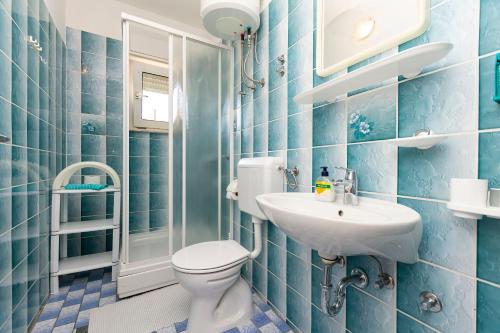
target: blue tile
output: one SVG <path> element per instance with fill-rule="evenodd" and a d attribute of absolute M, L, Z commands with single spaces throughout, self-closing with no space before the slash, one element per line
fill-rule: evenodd
<path fill-rule="evenodd" d="M 12 67 L 12 103 L 15 104 L 25 110 L 27 109 L 27 77 L 26 73 L 13 64 Z"/>
<path fill-rule="evenodd" d="M 252 275 L 252 283 L 253 287 L 257 290 L 263 295 L 265 296 L 267 293 L 267 270 L 256 261 L 255 260 L 253 264 Z"/>
<path fill-rule="evenodd" d="M 268 136 L 268 147 L 269 151 L 281 150 L 286 148 L 287 132 L 287 128 L 286 118 L 282 118 L 277 120 L 269 122 L 268 127 L 269 125 Z"/>
<path fill-rule="evenodd" d="M 278 88 L 274 90 L 269 93 L 269 121 L 281 118 L 287 115 L 287 85 L 283 85 Z"/>
<path fill-rule="evenodd" d="M 500 136 L 500 132 L 494 132 L 492 133 L 480 133 L 479 138 L 479 178 L 489 180 L 489 186 L 495 188 L 500 188 L 500 175 L 498 171 L 498 166 L 500 149 L 499 140 Z"/>
<path fill-rule="evenodd" d="M 116 80 L 122 80 L 123 78 L 122 72 L 123 70 L 122 66 L 122 62 L 120 59 L 116 59 L 108 57 L 106 59 L 106 77 L 107 79 Z"/>
<path fill-rule="evenodd" d="M 253 114 L 253 125 L 256 126 L 264 123 L 268 121 L 268 95 L 269 94 L 265 93 L 259 97 L 255 99 L 253 105 L 254 105 Z"/>
<path fill-rule="evenodd" d="M 499 313 L 500 305 L 500 289 L 494 286 L 480 282 L 478 282 L 477 287 L 477 332 L 494 332 L 500 325 L 500 311 Z"/>
<path fill-rule="evenodd" d="M 91 114 L 102 115 L 105 113 L 106 107 L 106 100 L 105 96 L 103 96 L 91 95 L 82 93 L 81 95 L 81 99 L 82 113 L 87 113 Z"/>
<path fill-rule="evenodd" d="M 4 54 L 0 52 L 0 73 L 4 73 L 5 77 L 11 77 L 12 75 L 12 66 L 11 62 L 8 57 Z M 0 96 L 4 98 L 9 101 L 11 101 L 12 81 L 10 80 L 0 80 Z"/>
<path fill-rule="evenodd" d="M 248 153 L 252 153 L 253 151 L 253 129 L 251 128 L 246 128 L 241 131 L 241 151 L 243 154 Z"/>
<path fill-rule="evenodd" d="M 497 283 L 500 283 L 500 277 L 498 273 L 500 266 L 500 259 L 497 254 L 500 249 L 500 245 L 498 241 L 498 238 L 500 234 L 500 226 L 497 220 L 489 218 L 484 218 L 478 222 L 477 231 L 477 276 L 480 278 Z"/>
<path fill-rule="evenodd" d="M 396 114 L 397 86 L 391 86 L 389 87 L 358 95 L 350 99 L 347 104 L 348 128 L 348 143 L 390 139 L 395 138 L 396 134 Z"/>
<path fill-rule="evenodd" d="M 27 152 L 26 148 L 16 146 L 12 146 L 12 185 L 15 186 L 25 184 L 28 182 L 28 171 Z"/>
<path fill-rule="evenodd" d="M 497 37 L 500 33 L 500 10 L 498 4 L 495 0 L 480 0 L 480 39 L 479 54 L 482 55 L 500 49 L 500 43 Z"/>
<path fill-rule="evenodd" d="M 310 272 L 311 266 L 306 262 L 300 259 L 291 253 L 287 253 L 286 260 L 286 267 L 287 285 L 289 286 L 302 295 L 303 297 L 308 298 L 310 294 Z"/>
<path fill-rule="evenodd" d="M 66 46 L 68 50 L 82 51 L 81 50 L 82 39 L 82 35 L 81 31 L 73 28 L 67 27 L 66 30 Z"/>
<path fill-rule="evenodd" d="M 288 0 L 275 0 L 270 2 L 269 7 L 269 31 L 272 31 L 275 26 L 279 23 L 287 16 L 288 10 Z"/>
<path fill-rule="evenodd" d="M 12 26 L 12 61 L 24 71 L 27 72 L 28 62 L 28 53 L 26 39 L 26 32 L 19 29 L 19 28 L 13 21 Z M 26 1 L 17 1 L 14 3 L 26 3 Z"/>
<path fill-rule="evenodd" d="M 6 55 L 10 56 L 12 47 L 11 40 L 12 42 L 12 29 L 11 18 L 8 11 L 4 7 L 0 7 L 0 48 Z"/>
<path fill-rule="evenodd" d="M 12 332 L 16 333 L 19 332 L 19 333 L 26 332 L 28 327 L 27 328 L 28 319 L 27 314 L 28 316 L 27 298 L 25 297 L 18 305 L 15 309 L 12 314 Z"/>
<path fill-rule="evenodd" d="M 317 146 L 338 144 L 346 142 L 346 130 L 347 126 L 346 113 L 346 102 L 337 102 L 313 109 L 313 146 Z"/>
<path fill-rule="evenodd" d="M 449 182 L 450 178 L 475 178 L 476 143 L 473 135 L 462 135 L 448 138 L 446 141 L 428 150 L 419 150 L 415 149 L 399 148 L 398 159 L 398 194 L 403 195 L 445 200 L 449 199 Z"/>
<path fill-rule="evenodd" d="M 397 184 L 396 184 L 397 152 L 396 147 L 390 143 L 382 142 L 378 143 L 368 143 L 352 145 L 348 146 L 347 153 L 347 166 L 357 171 L 359 183 L 359 189 L 364 191 L 395 194 Z"/>
<path fill-rule="evenodd" d="M 121 59 L 122 57 L 122 42 L 123 41 L 110 38 L 106 38 L 107 48 L 107 57 L 113 57 L 111 58 Z"/>
<path fill-rule="evenodd" d="M 7 278 L 11 271 L 12 265 L 12 240 L 11 231 L 7 231 L 0 235 L 0 258 L 2 261 L 2 266 L 0 266 L 0 279 Z M 10 284 L 0 287 L 3 295 L 5 293 L 4 288 L 10 288 Z M 2 310 L 3 313 L 3 307 Z M 10 303 L 9 306 L 10 308 Z"/>
<path fill-rule="evenodd" d="M 397 314 L 397 333 L 405 333 L 409 332 L 416 333 L 433 333 L 434 331 L 430 329 L 418 322 L 403 314 L 399 312 Z"/>
<path fill-rule="evenodd" d="M 267 123 L 263 125 L 255 126 L 253 129 L 253 141 L 254 139 L 253 147 L 253 151 L 256 152 L 267 152 L 268 150 L 268 128 Z"/>
<path fill-rule="evenodd" d="M 150 156 L 160 156 L 167 157 L 168 155 L 168 138 L 166 135 L 163 137 L 157 137 L 151 136 L 151 140 L 149 144 L 150 146 Z"/>
<path fill-rule="evenodd" d="M 270 91 L 274 90 L 283 85 L 286 85 L 287 79 L 287 73 L 286 73 L 282 76 L 278 71 L 274 70 L 270 70 L 269 73 L 269 83 L 268 88 Z M 281 65 L 277 59 L 275 59 L 270 62 L 269 67 L 271 69 L 275 69 L 281 66 Z M 285 53 L 285 58 L 286 56 L 286 51 Z"/>
<path fill-rule="evenodd" d="M 110 80 L 106 80 L 106 96 L 110 97 L 121 98 L 123 93 L 122 80 L 112 80 L 108 79 Z"/>
<path fill-rule="evenodd" d="M 473 112 L 475 101 L 475 85 L 476 69 L 472 63 L 466 64 L 402 83 L 399 87 L 399 96 L 398 100 L 399 108 L 399 137 L 406 137 L 411 136 L 418 130 L 427 128 L 432 130 L 436 133 L 449 133 L 475 130 L 475 116 Z"/>
<path fill-rule="evenodd" d="M 311 109 L 311 105 L 307 105 L 297 104 L 294 100 L 295 97 L 301 93 L 308 90 L 312 88 L 312 75 L 306 74 L 303 76 L 295 79 L 289 82 L 287 86 L 287 95 L 288 115 L 292 115 L 302 111 L 306 111 Z"/>
<path fill-rule="evenodd" d="M 268 260 L 267 258 L 268 266 L 268 270 L 272 273 L 278 278 L 285 282 L 286 278 L 286 259 L 287 255 L 285 250 L 279 247 L 274 244 L 269 242 L 267 252 L 268 250 Z"/>
<path fill-rule="evenodd" d="M 480 60 L 479 92 L 479 129 L 488 129 L 500 127 L 500 117 L 498 116 L 500 113 L 500 104 L 493 101 L 493 97 L 495 96 L 495 76 L 496 56 L 494 55 Z"/>
<path fill-rule="evenodd" d="M 395 314 L 389 306 L 361 292 L 354 288 L 349 288 L 346 300 L 346 327 L 352 332 L 364 332 L 383 333 L 393 331 L 394 316 Z M 363 317 L 363 321 L 359 319 Z"/>
<path fill-rule="evenodd" d="M 6 259 L 6 263 L 2 262 L 0 264 L 1 269 L 2 279 L 0 283 L 0 321 L 1 325 L 7 321 L 11 317 L 12 305 L 12 277 L 10 274 L 10 266 L 8 269 L 9 273 L 8 277 L 3 275 L 4 271 L 4 265 L 10 264 L 10 258 L 4 258 L 3 255 L 7 254 L 7 250 L 3 244 L 6 240 L 4 235 L 0 237 L 0 245 L 2 248 L 1 256 L 2 261 Z"/>
<path fill-rule="evenodd" d="M 288 18 L 288 45 L 289 47 L 293 45 L 304 36 L 309 33 L 313 30 L 313 1 L 301 1 L 293 10 L 290 14 Z M 289 8 L 290 10 L 293 8 Z"/>
<path fill-rule="evenodd" d="M 309 332 L 311 324 L 310 309 L 310 303 L 308 302 L 301 296 L 288 287 L 287 290 L 287 303 L 287 318 L 296 326 L 304 332 Z"/>
<path fill-rule="evenodd" d="M 10 145 L 0 144 L 0 160 L 3 161 L 0 165 L 0 188 L 5 188 L 10 187 L 12 183 L 11 180 L 11 161 L 12 149 Z"/>
<path fill-rule="evenodd" d="M 274 305 L 281 313 L 286 313 L 286 288 L 285 284 L 272 274 L 268 274 L 267 288 L 268 288 L 267 292 L 267 296 L 270 303 Z"/>
<path fill-rule="evenodd" d="M 312 333 L 324 333 L 322 332 L 339 333 L 344 332 L 343 325 L 337 321 L 333 318 L 328 316 L 323 313 L 317 307 L 313 306 L 311 308 L 311 321 L 312 325 L 311 330 Z"/>
<path fill-rule="evenodd" d="M 72 323 L 75 323 L 77 319 L 79 307 L 80 307 L 80 303 L 76 305 L 69 306 L 67 307 L 63 307 L 60 312 L 57 320 L 55 325 L 56 327 L 61 326 Z"/>
<path fill-rule="evenodd" d="M 473 280 L 462 275 L 457 274 L 447 270 L 421 263 L 410 265 L 398 263 L 397 292 L 397 308 L 435 328 L 442 331 L 451 332 L 472 332 L 474 327 L 473 314 L 475 306 L 473 296 L 474 284 Z M 419 293 L 427 290 L 433 292 L 443 301 L 445 305 L 442 311 L 438 313 L 422 312 L 417 305 Z"/>
<path fill-rule="evenodd" d="M 16 145 L 23 146 L 27 146 L 27 116 L 26 112 L 22 109 L 12 104 L 12 116 L 11 114 L 12 120 L 12 143 Z"/>
<path fill-rule="evenodd" d="M 104 77 L 106 76 L 106 59 L 105 55 L 100 54 L 96 54 L 85 52 L 81 52 L 81 64 L 82 76 L 87 75 L 96 75 Z"/>
<path fill-rule="evenodd" d="M 24 260 L 12 270 L 12 307 L 14 308 L 21 303 L 27 292 L 27 278 L 28 280 L 27 271 L 27 260 Z"/>
<path fill-rule="evenodd" d="M 27 188 L 26 184 L 21 186 L 13 187 L 12 190 L 12 226 L 14 227 L 26 221 L 27 219 L 28 202 L 27 197 Z"/>
<path fill-rule="evenodd" d="M 106 90 L 106 81 L 104 77 L 99 75 L 89 74 L 81 75 L 81 89 L 82 93 L 92 95 L 101 100 L 105 102 Z"/>
<path fill-rule="evenodd" d="M 87 155 L 106 155 L 106 137 L 99 135 L 82 135 L 81 150 L 82 154 Z"/>
<path fill-rule="evenodd" d="M 288 50 L 287 38 L 284 37 L 287 36 L 288 26 L 287 21 L 283 19 L 274 29 L 269 32 L 269 61 L 271 62 L 275 61 L 281 54 L 287 56 L 287 48 Z M 270 70 L 271 68 L 270 74 L 274 72 L 272 69 L 278 68 L 270 65 Z"/>
<path fill-rule="evenodd" d="M 106 55 L 106 38 L 86 31 L 81 31 L 81 49 L 82 51 L 100 55 Z"/>
<path fill-rule="evenodd" d="M 268 240 L 271 242 L 284 249 L 286 248 L 286 235 L 277 227 L 272 223 L 270 221 L 268 224 L 267 222 L 268 228 Z"/>
<path fill-rule="evenodd" d="M 71 288 L 70 291 L 67 295 L 63 305 L 63 308 L 78 304 L 78 305 L 82 303 L 84 293 L 84 289 L 77 290 L 71 291 Z"/>
<path fill-rule="evenodd" d="M 288 134 L 287 132 L 288 140 L 288 149 L 292 149 L 303 148 L 311 147 L 312 143 L 311 141 L 312 137 L 312 112 L 305 112 L 295 115 L 288 117 Z"/>
<path fill-rule="evenodd" d="M 286 243 L 286 247 L 287 251 L 293 254 L 304 261 L 310 261 L 310 249 L 308 248 L 303 244 L 297 241 L 290 237 L 287 237 Z"/>
<path fill-rule="evenodd" d="M 321 167 L 325 166 L 329 168 L 329 175 L 330 179 L 339 179 L 343 175 L 333 168 L 338 166 L 343 167 L 347 167 L 347 155 L 346 151 L 347 149 L 345 145 L 342 146 L 322 147 L 317 148 L 313 148 L 313 162 L 312 177 L 313 183 L 321 174 Z"/>
<path fill-rule="evenodd" d="M 455 217 L 445 204 L 427 201 L 399 198 L 397 202 L 415 210 L 422 216 L 423 228 L 422 238 L 419 249 L 419 257 L 424 260 L 473 276 L 474 274 L 474 250 L 475 246 L 474 235 L 474 225 L 476 221 L 459 218 Z"/>
<path fill-rule="evenodd" d="M 288 80 L 291 81 L 295 79 L 306 75 L 310 77 L 311 86 L 312 88 L 312 56 L 313 58 L 312 52 L 313 36 L 311 32 L 301 39 L 289 49 L 288 54 L 288 64 L 287 70 L 288 76 Z"/>
<path fill-rule="evenodd" d="M 11 232 L 12 242 L 12 267 L 16 267 L 23 261 L 27 258 L 28 252 L 28 226 L 26 222 L 13 228 Z"/>
<path fill-rule="evenodd" d="M 472 13 L 477 13 L 477 2 L 473 0 L 463 0 L 458 2 L 447 2 L 442 5 L 432 9 L 430 18 L 431 24 L 429 28 L 425 33 L 414 39 L 400 46 L 400 51 L 408 49 L 415 46 L 432 42 L 449 42 L 453 44 L 453 48 L 447 56 L 442 60 L 430 66 L 425 67 L 427 71 L 472 59 L 476 54 L 475 46 L 477 45 L 476 24 L 476 20 L 471 18 Z"/>

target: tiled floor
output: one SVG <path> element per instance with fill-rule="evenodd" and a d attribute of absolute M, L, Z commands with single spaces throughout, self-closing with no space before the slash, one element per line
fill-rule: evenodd
<path fill-rule="evenodd" d="M 60 284 L 59 293 L 50 296 L 40 315 L 38 320 L 31 333 L 47 333 L 51 332 L 58 333 L 70 333 L 77 329 L 88 325 L 90 308 L 91 309 L 116 302 L 116 282 L 111 282 L 111 270 L 100 269 L 84 273 L 75 274 L 64 276 L 60 278 Z"/>
<path fill-rule="evenodd" d="M 271 309 L 269 305 L 262 301 L 255 293 L 253 297 L 254 301 L 254 315 L 250 322 L 244 325 L 239 326 L 226 331 L 223 333 L 291 333 L 293 332 L 283 319 L 282 319 Z M 151 333 L 182 333 L 186 331 L 187 324 L 187 320 L 180 322 L 153 332 Z"/>
<path fill-rule="evenodd" d="M 88 326 L 90 310 L 99 307 L 116 302 L 116 282 L 111 282 L 111 274 L 109 270 L 100 269 L 88 272 L 61 277 L 59 293 L 50 296 L 36 324 L 31 333 L 71 333 Z M 254 293 L 254 305 L 255 313 L 250 322 L 227 331 L 224 333 L 291 333 L 292 331 L 285 321 L 275 314 L 273 310 Z M 185 332 L 187 324 L 186 320 L 153 332 L 154 333 L 178 333 Z"/>

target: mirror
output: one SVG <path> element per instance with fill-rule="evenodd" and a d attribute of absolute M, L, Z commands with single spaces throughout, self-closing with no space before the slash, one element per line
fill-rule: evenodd
<path fill-rule="evenodd" d="M 418 36 L 426 31 L 430 23 L 430 0 L 318 0 L 317 12 L 316 69 L 318 75 L 326 76 L 339 71 L 368 58 L 397 46 Z"/>

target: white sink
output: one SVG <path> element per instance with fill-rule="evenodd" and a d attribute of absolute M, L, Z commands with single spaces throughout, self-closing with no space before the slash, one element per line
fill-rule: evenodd
<path fill-rule="evenodd" d="M 331 259 L 338 255 L 348 256 L 357 255 L 376 255 L 407 263 L 415 263 L 418 258 L 418 250 L 422 233 L 422 224 L 420 215 L 415 211 L 403 205 L 385 201 L 360 197 L 358 206 L 344 205 L 338 202 L 323 202 L 317 201 L 312 193 L 273 193 L 256 196 L 257 203 L 269 220 L 288 235 L 312 248 L 317 250 L 322 257 Z"/>

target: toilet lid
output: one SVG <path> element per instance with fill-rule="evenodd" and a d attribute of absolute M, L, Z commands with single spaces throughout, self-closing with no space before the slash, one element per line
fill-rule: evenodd
<path fill-rule="evenodd" d="M 237 242 L 233 240 L 227 240 L 223 241 L 216 241 L 199 243 L 183 248 L 175 253 L 172 258 L 172 264 L 177 267 L 183 270 L 198 271 L 211 270 L 230 265 L 237 262 L 240 262 L 249 256 L 249 252 Z"/>

